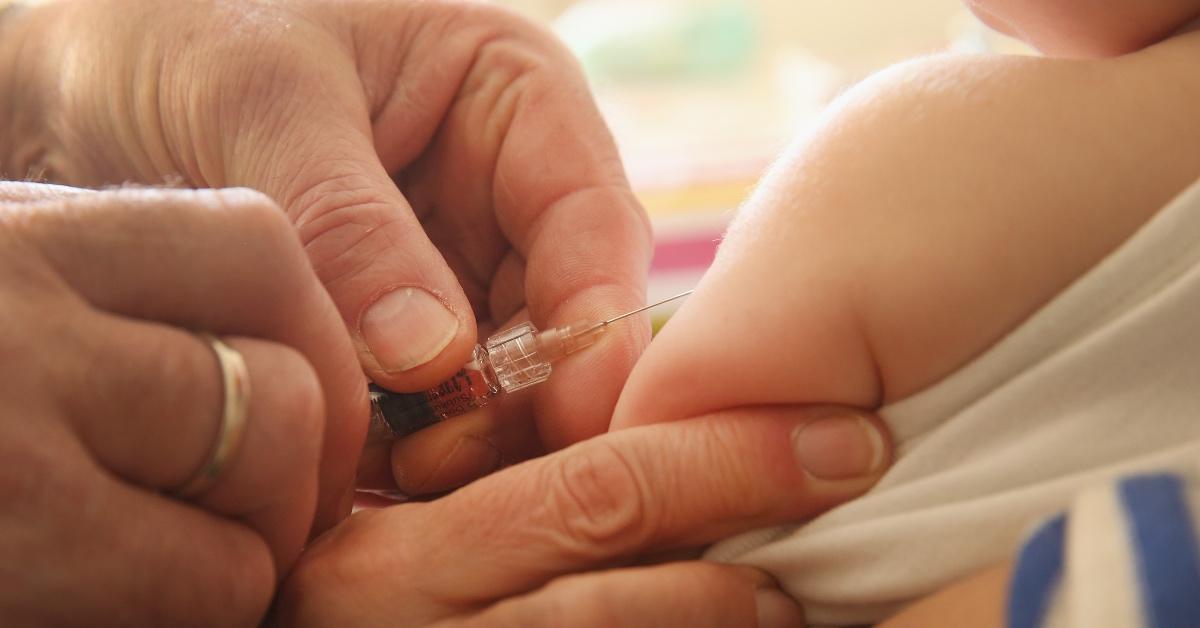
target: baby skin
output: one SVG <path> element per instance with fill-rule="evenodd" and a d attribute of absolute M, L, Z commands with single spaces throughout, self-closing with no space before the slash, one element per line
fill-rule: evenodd
<path fill-rule="evenodd" d="M 871 410 L 922 391 L 981 354 L 1123 242 L 1200 175 L 1200 121 L 1194 109 L 1200 101 L 1200 31 L 1195 30 L 1200 1 L 978 0 L 970 6 L 989 25 L 1037 45 L 1048 57 L 948 56 L 912 61 L 875 75 L 837 100 L 814 133 L 801 139 L 767 176 L 734 221 L 711 268 L 691 297 L 638 363 L 618 403 L 612 428 L 684 419 L 734 410 L 772 412 L 814 404 L 841 404 Z M 920 602 L 893 619 L 896 625 L 999 625 L 1004 567 L 999 567 Z M 842 452 L 841 457 L 868 456 L 866 448 Z"/>

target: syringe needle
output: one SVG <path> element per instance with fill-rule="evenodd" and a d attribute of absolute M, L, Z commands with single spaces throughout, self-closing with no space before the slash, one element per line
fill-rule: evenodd
<path fill-rule="evenodd" d="M 553 361 L 591 345 L 596 340 L 596 335 L 605 330 L 609 324 L 652 308 L 691 295 L 695 290 L 690 290 L 605 320 L 592 322 L 578 321 L 570 325 L 547 329 L 537 333 L 539 348 L 548 361 Z M 495 343 L 489 340 L 489 348 L 503 345 L 516 340 L 518 336 Z"/>
<path fill-rule="evenodd" d="M 681 293 L 648 305 L 622 314 L 607 320 L 602 321 L 597 325 L 602 327 L 627 317 L 661 305 L 687 296 L 693 293 L 695 290 L 690 290 Z"/>

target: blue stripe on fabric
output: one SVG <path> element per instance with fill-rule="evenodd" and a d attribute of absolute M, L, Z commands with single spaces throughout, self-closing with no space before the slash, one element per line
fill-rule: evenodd
<path fill-rule="evenodd" d="M 1019 554 L 1011 579 L 1007 603 L 1008 628 L 1040 628 L 1052 603 L 1062 571 L 1066 516 L 1060 515 L 1045 523 L 1026 541 Z"/>
<path fill-rule="evenodd" d="M 1185 499 L 1183 482 L 1177 476 L 1160 474 L 1130 477 L 1120 481 L 1119 492 L 1124 508 L 1137 565 L 1143 610 L 1148 626 L 1155 628 L 1193 628 L 1200 624 L 1200 562 L 1192 519 Z"/>

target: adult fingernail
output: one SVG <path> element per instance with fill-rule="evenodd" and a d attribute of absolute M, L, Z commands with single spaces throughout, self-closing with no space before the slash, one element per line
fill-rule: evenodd
<path fill-rule="evenodd" d="M 458 440 L 453 449 L 420 486 L 421 493 L 434 493 L 446 491 L 464 485 L 493 471 L 499 467 L 502 456 L 498 448 L 487 439 L 475 436 L 464 436 Z"/>
<path fill-rule="evenodd" d="M 385 371 L 405 371 L 427 363 L 438 355 L 448 345 L 458 332 L 459 320 L 442 302 L 429 292 L 420 288 L 404 287 L 383 295 L 365 311 L 360 322 L 360 331 L 372 355 Z"/>
<path fill-rule="evenodd" d="M 823 480 L 839 480 L 857 478 L 872 474 L 881 466 L 886 455 L 884 438 L 874 424 L 859 416 L 844 415 L 817 419 L 797 428 L 792 437 L 794 450 L 800 464 L 810 475 Z"/>
<path fill-rule="evenodd" d="M 798 628 L 804 626 L 804 616 L 801 607 L 783 592 L 773 588 L 760 588 L 755 593 L 757 620 L 757 628 Z"/>

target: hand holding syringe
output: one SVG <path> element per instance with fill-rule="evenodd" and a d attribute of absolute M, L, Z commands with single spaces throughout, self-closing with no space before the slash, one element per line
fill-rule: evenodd
<path fill-rule="evenodd" d="M 489 337 L 485 343 L 475 347 L 472 360 L 461 368 L 453 377 L 427 391 L 412 393 L 394 393 L 371 384 L 370 389 L 372 412 L 369 440 L 402 437 L 444 420 L 486 405 L 496 397 L 542 383 L 549 378 L 553 362 L 592 345 L 610 324 L 651 308 L 689 295 L 693 291 L 688 291 L 606 320 L 598 321 L 580 321 L 567 326 L 539 331 L 528 321 Z"/>

